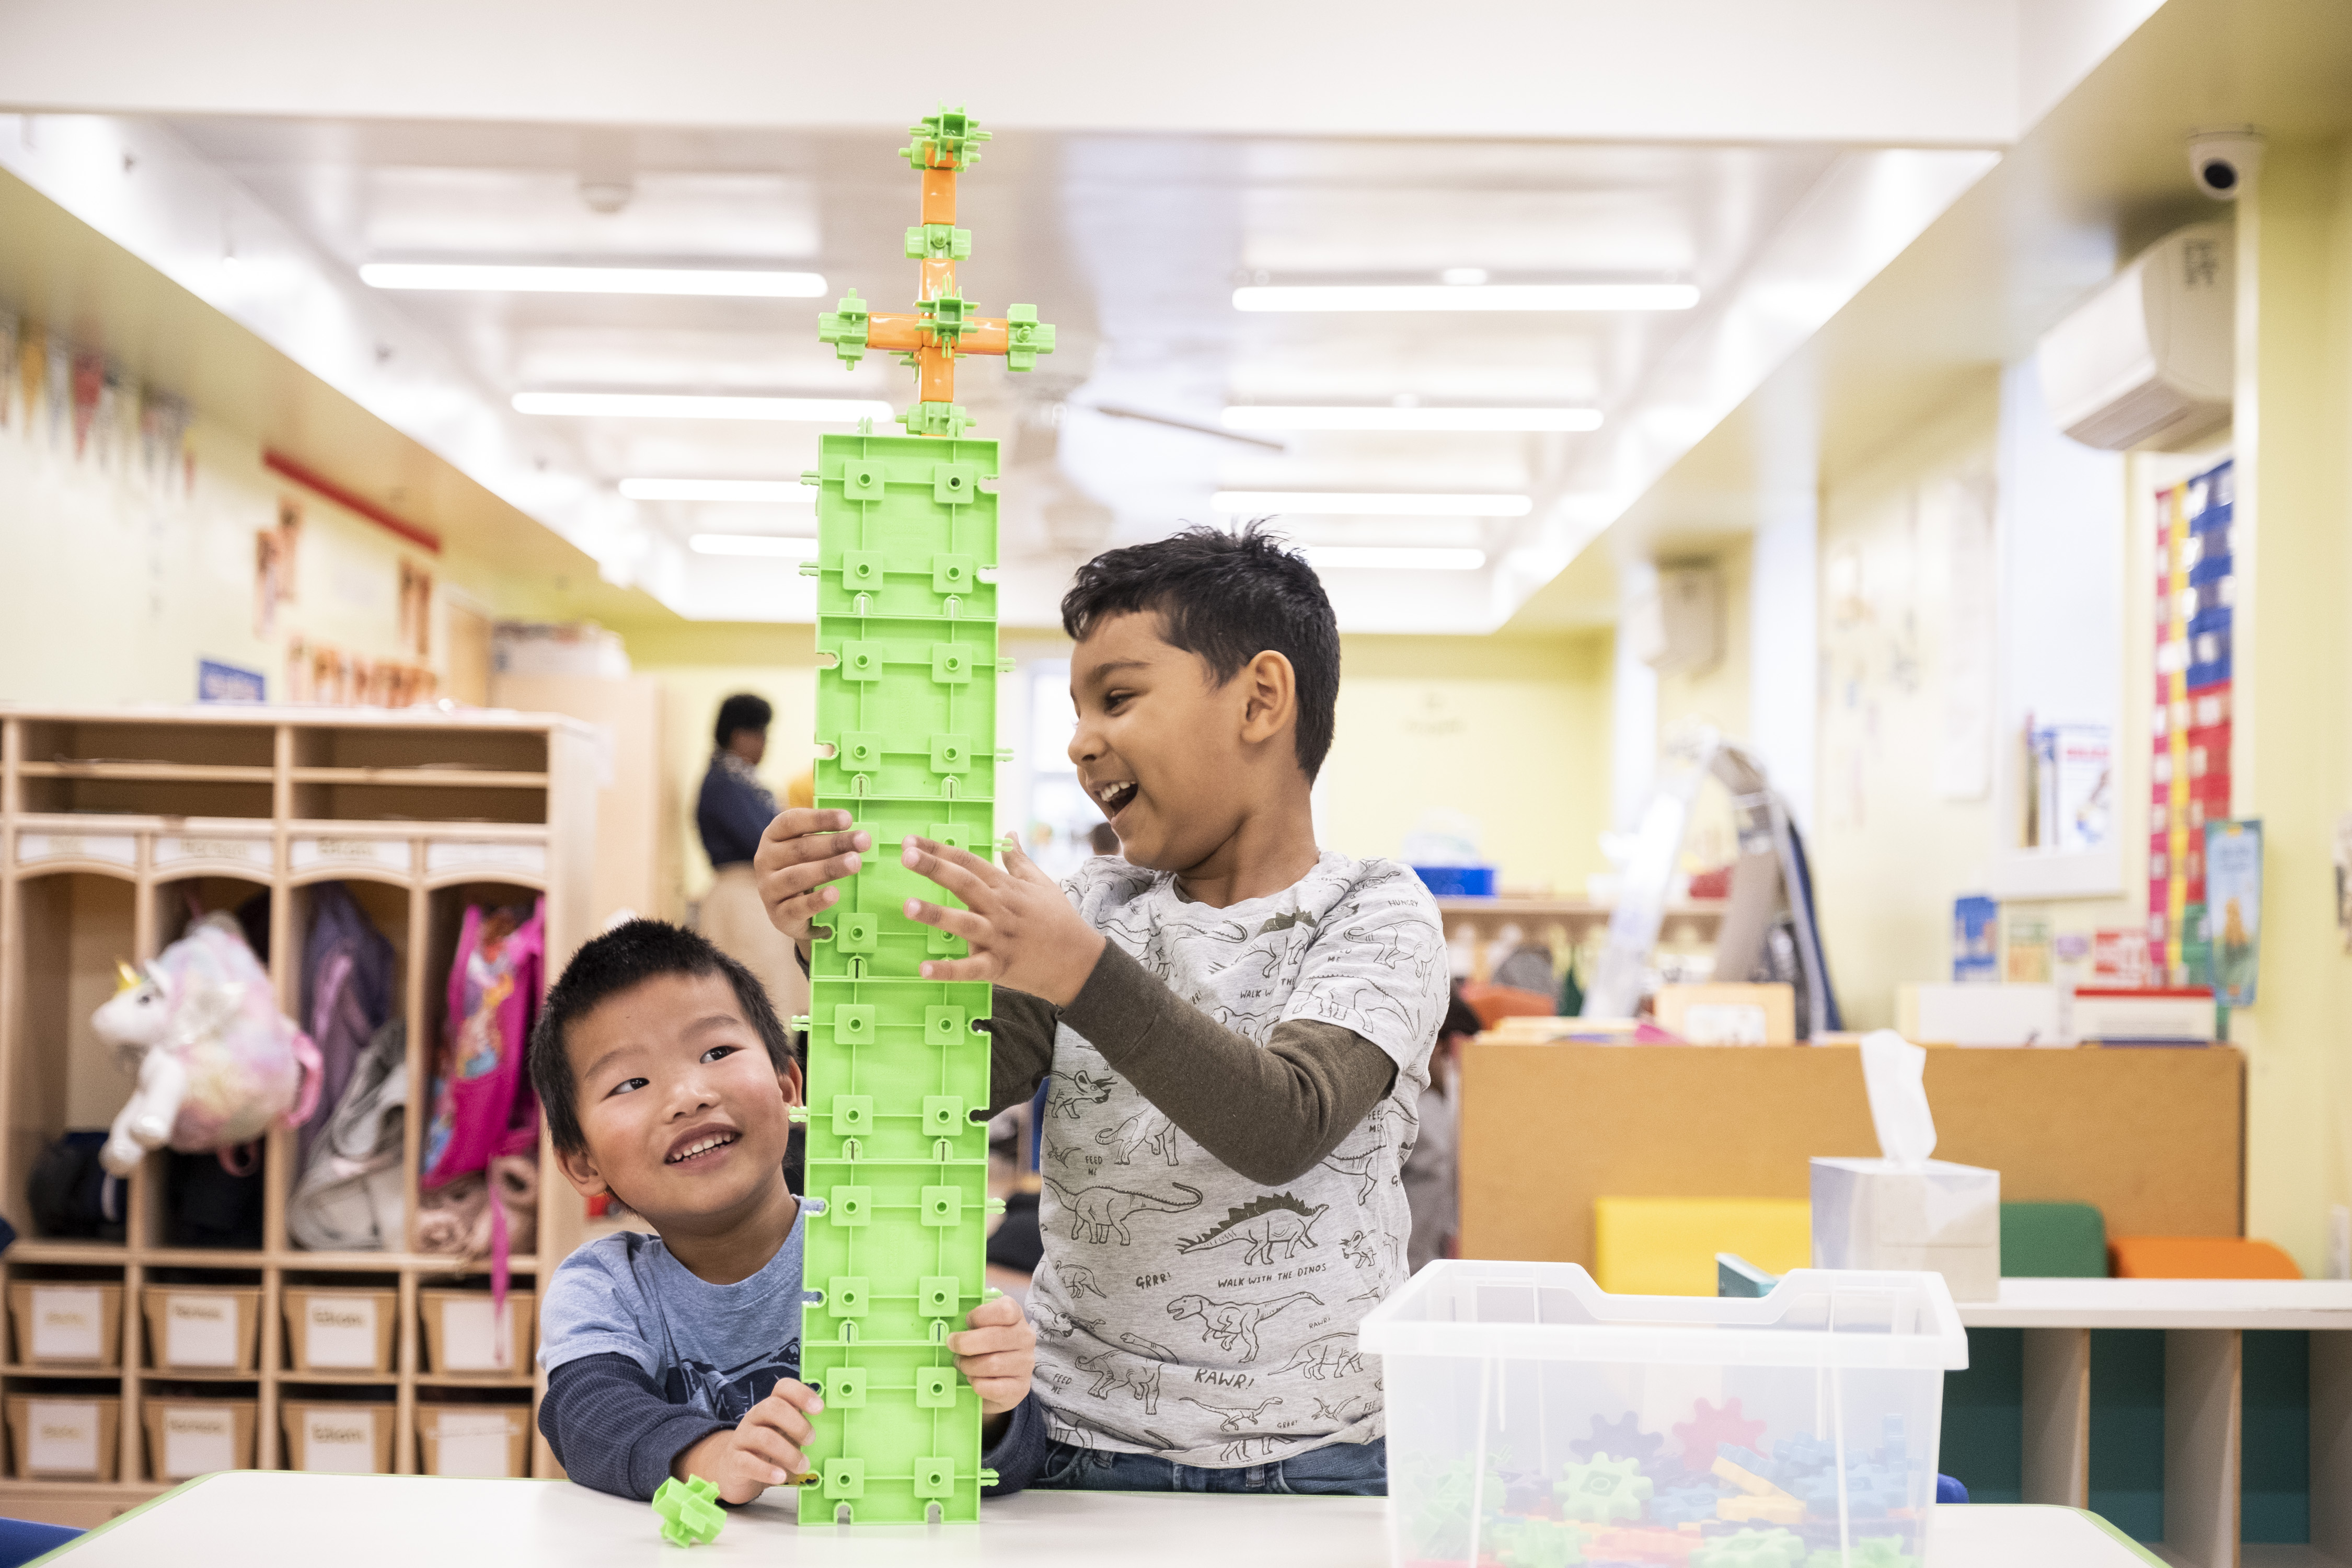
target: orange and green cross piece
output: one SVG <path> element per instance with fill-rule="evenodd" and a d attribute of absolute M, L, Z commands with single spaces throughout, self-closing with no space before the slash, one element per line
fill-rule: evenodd
<path fill-rule="evenodd" d="M 957 174 L 978 160 L 978 145 L 991 138 L 965 110 L 942 109 L 910 128 L 910 142 L 900 153 L 921 175 L 919 223 L 907 232 L 906 255 L 920 264 L 918 308 L 912 312 L 872 312 L 854 289 L 819 321 L 819 338 L 853 367 L 868 350 L 897 353 L 919 374 L 918 402 L 898 418 L 909 435 L 958 438 L 973 422 L 955 402 L 955 361 L 976 354 L 1002 356 L 1010 371 L 1026 372 L 1055 348 L 1055 328 L 1038 320 L 1034 305 L 1013 304 L 1002 318 L 983 317 L 957 289 L 955 264 L 971 254 L 971 234 L 956 226 Z"/>

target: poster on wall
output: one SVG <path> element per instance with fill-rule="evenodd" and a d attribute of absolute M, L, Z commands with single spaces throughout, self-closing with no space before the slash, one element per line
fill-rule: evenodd
<path fill-rule="evenodd" d="M 2215 1001 L 2227 1007 L 2250 1007 L 2255 1005 L 2259 956 L 2263 832 L 2259 819 L 2209 821 L 2205 830 L 2206 901 Z"/>
<path fill-rule="evenodd" d="M 2184 986 L 2208 983 L 2203 948 L 2218 935 L 2204 917 L 2212 905 L 2207 887 L 2206 824 L 2229 817 L 2231 805 L 2233 465 L 2227 460 L 2156 494 L 2155 699 L 2152 714 L 2148 940 L 2151 976 L 2159 984 Z"/>

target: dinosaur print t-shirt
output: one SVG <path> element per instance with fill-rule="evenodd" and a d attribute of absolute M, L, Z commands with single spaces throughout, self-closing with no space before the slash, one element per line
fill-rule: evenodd
<path fill-rule="evenodd" d="M 1327 853 L 1302 880 L 1279 893 L 1220 909 L 1182 900 L 1171 877 L 1105 858 L 1090 861 L 1063 885 L 1082 915 L 1186 1002 L 1262 1047 L 1285 1020 L 1324 1022 L 1352 1030 L 1390 1055 L 1399 1068 L 1391 1089 L 1328 1159 L 1295 1181 L 1268 1189 L 1234 1173 L 1182 1133 L 1066 1024 L 1057 1031 L 1041 1138 L 1045 1253 L 1029 1300 L 1040 1337 L 1035 1385 L 1057 1440 L 1215 1468 L 1275 1461 L 1330 1442 L 1366 1443 L 1386 1433 L 1380 1369 L 1357 1348 L 1360 1317 L 1405 1278 L 1410 1216 L 1399 1173 L 1417 1133 L 1417 1105 L 1449 985 L 1439 914 L 1423 885 L 1404 866 Z"/>

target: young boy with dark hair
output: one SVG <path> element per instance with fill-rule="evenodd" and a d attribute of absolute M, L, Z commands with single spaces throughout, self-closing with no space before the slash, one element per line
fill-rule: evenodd
<path fill-rule="evenodd" d="M 1399 1176 L 1449 988 L 1442 930 L 1432 899 L 1403 866 L 1318 849 L 1308 792 L 1333 739 L 1340 647 L 1329 601 L 1306 563 L 1255 527 L 1235 534 L 1203 528 L 1097 557 L 1063 601 L 1078 723 L 1068 753 L 1118 837 L 1123 859 L 1092 859 L 1058 887 L 1011 845 L 1003 866 L 919 837 L 901 846 L 903 863 L 940 885 L 963 907 L 910 900 L 907 915 L 968 941 L 969 957 L 925 963 L 926 979 L 994 981 L 994 1104 L 1020 1103 L 1051 1079 L 1042 1137 L 1045 1255 L 1031 1293 L 1051 1450 L 1038 1485 L 1137 1489 L 1383 1492 L 1385 1480 L 1382 1385 L 1355 1338 L 1363 1313 L 1402 1279 L 1410 1218 Z M 785 811 L 769 827 L 755 862 L 769 912 L 807 959 L 811 929 L 874 843 L 840 811 Z"/>
<path fill-rule="evenodd" d="M 805 1209 L 785 1181 L 790 1109 L 801 1102 L 801 1065 L 762 984 L 702 937 L 660 921 L 635 920 L 585 943 L 550 992 L 530 1041 L 529 1065 L 562 1169 L 583 1195 L 612 1193 L 660 1233 L 621 1232 L 579 1248 L 558 1268 L 541 1306 L 541 1364 L 549 1373 L 540 1427 L 572 1479 L 602 1490 L 647 1500 L 664 1479 L 698 1475 L 717 1483 L 723 1500 L 740 1504 L 809 1471 L 802 1451 L 823 1400 L 799 1381 Z M 1042 1420 L 1028 1395 L 1036 1335 L 1009 1296 L 978 1305 L 947 1342 L 980 1399 L 997 1494 L 1020 1489 L 1043 1451 Z"/>

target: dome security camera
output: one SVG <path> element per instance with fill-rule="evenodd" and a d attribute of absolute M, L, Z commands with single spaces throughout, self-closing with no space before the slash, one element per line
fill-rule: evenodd
<path fill-rule="evenodd" d="M 2206 195 L 2219 201 L 2234 201 L 2259 172 L 2264 142 L 2263 135 L 2249 126 L 2198 132 L 2189 139 L 2189 150 L 2191 176 L 2198 188 Z"/>

